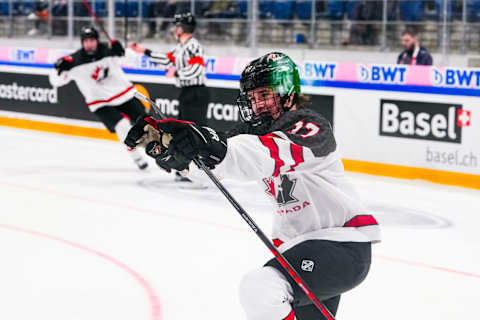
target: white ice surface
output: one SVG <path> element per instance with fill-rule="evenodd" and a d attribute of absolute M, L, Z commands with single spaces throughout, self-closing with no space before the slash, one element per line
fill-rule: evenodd
<path fill-rule="evenodd" d="M 79 320 L 113 319 L 124 320 L 245 319 L 237 298 L 237 287 L 242 274 L 261 265 L 272 256 L 217 190 L 181 190 L 174 184 L 172 176 L 163 173 L 152 166 L 148 172 L 139 172 L 118 143 L 0 127 L 0 319 Z M 361 286 L 343 295 L 337 318 L 346 320 L 425 319 L 480 319 L 478 304 L 480 296 L 480 191 L 429 184 L 425 182 L 390 179 L 357 174 L 348 174 L 383 226 L 384 242 L 374 246 L 374 257 L 370 274 Z M 226 185 L 268 234 L 271 220 L 268 201 L 262 189 L 254 184 L 241 184 L 226 180 Z"/>

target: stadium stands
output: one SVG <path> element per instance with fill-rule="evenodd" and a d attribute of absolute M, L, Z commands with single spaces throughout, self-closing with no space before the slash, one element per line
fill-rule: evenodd
<path fill-rule="evenodd" d="M 375 45 L 381 43 L 384 0 L 315 0 L 312 7 L 312 0 L 257 0 L 258 23 L 257 27 L 258 41 L 267 43 L 296 44 L 306 43 L 315 46 L 348 44 L 353 45 Z M 115 0 L 114 7 L 115 27 L 121 33 L 125 17 L 130 18 L 128 31 L 141 38 L 147 34 L 168 39 L 168 29 L 174 12 L 185 11 L 193 7 L 199 23 L 199 36 L 212 41 L 224 41 L 223 35 L 227 34 L 232 41 L 247 41 L 251 16 L 250 6 L 253 0 L 195 0 L 193 4 L 190 0 L 128 0 L 127 4 L 122 0 Z M 433 47 L 438 47 L 441 37 L 439 33 L 443 22 L 444 1 L 447 5 L 448 35 L 455 44 L 467 41 L 470 47 L 480 39 L 479 32 L 480 26 L 471 23 L 480 22 L 480 0 L 391 0 L 387 0 L 387 42 L 389 46 L 397 45 L 400 32 L 407 26 L 414 26 L 422 32 L 425 42 Z M 24 35 L 32 22 L 28 17 L 34 11 L 35 3 L 42 0 L 10 0 L 0 0 L 0 35 L 6 34 L 2 30 L 13 30 L 13 35 Z M 67 7 L 65 0 L 50 0 L 52 7 L 51 14 L 57 31 L 53 34 L 66 34 L 57 29 L 66 29 Z M 80 0 L 73 0 L 74 30 L 79 26 L 91 22 L 90 15 Z M 107 0 L 88 0 L 98 17 L 108 20 L 108 9 Z M 357 43 L 348 40 L 358 30 L 363 40 Z M 464 4 L 466 8 L 466 25 L 462 19 Z M 9 13 L 16 17 L 10 22 Z M 170 7 L 169 12 L 165 11 L 165 7 Z M 14 23 L 13 29 L 7 26 Z M 312 25 L 312 17 L 316 19 Z M 363 41 L 366 36 L 369 41 Z M 156 33 L 157 28 L 162 32 Z"/>

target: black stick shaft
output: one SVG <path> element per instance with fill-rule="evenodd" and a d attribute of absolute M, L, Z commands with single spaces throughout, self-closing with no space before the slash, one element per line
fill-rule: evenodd
<path fill-rule="evenodd" d="M 324 316 L 328 320 L 336 320 L 330 312 L 314 295 L 308 284 L 303 279 L 299 273 L 294 268 L 278 250 L 243 208 L 229 192 L 212 172 L 209 168 L 204 165 L 199 159 L 193 159 L 194 163 L 203 171 L 204 171 L 211 180 L 227 199 L 250 227 L 262 241 L 273 254 L 277 260 L 309 298 Z M 150 99 L 137 92 L 135 94 L 137 98 L 149 102 L 157 115 L 162 119 L 166 118 L 162 113 L 160 109 L 156 103 Z"/>
<path fill-rule="evenodd" d="M 112 40 L 111 38 L 105 29 L 103 25 L 88 3 L 87 0 L 82 0 L 83 5 L 84 5 L 96 22 L 99 27 L 106 37 L 110 43 L 111 39 Z"/>
<path fill-rule="evenodd" d="M 124 0 L 124 8 L 125 6 L 124 15 L 124 25 L 125 23 L 124 30 L 124 42 L 126 47 L 128 43 L 128 0 Z"/>

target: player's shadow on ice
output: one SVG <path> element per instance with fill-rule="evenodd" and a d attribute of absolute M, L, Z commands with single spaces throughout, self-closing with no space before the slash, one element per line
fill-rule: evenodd
<path fill-rule="evenodd" d="M 186 201 L 205 202 L 211 205 L 223 207 L 230 205 L 221 192 L 210 182 L 200 188 L 192 187 L 188 187 L 188 183 L 179 183 L 174 181 L 173 175 L 164 175 L 153 178 L 146 178 L 138 181 L 137 185 L 144 189 L 156 194 L 160 194 L 164 192 L 169 192 L 176 191 L 176 198 Z M 262 190 L 257 187 L 255 183 L 240 183 L 229 180 L 223 180 L 222 183 L 237 200 L 248 209 L 270 214 L 272 208 L 270 203 Z M 256 192 L 251 192 L 253 187 Z"/>
<path fill-rule="evenodd" d="M 421 229 L 426 228 L 447 228 L 453 226 L 452 222 L 444 218 L 422 210 L 394 205 L 383 204 L 379 203 L 367 203 L 368 208 L 378 221 L 381 226 L 394 227 Z"/>

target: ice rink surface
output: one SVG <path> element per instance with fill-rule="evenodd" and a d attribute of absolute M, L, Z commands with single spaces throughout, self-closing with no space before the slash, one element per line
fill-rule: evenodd
<path fill-rule="evenodd" d="M 90 320 L 103 319 L 127 320 L 245 319 L 237 298 L 238 283 L 244 273 L 263 264 L 271 255 L 216 189 L 186 190 L 178 188 L 172 177 L 151 166 L 148 172 L 139 172 L 118 143 L 0 127 L 1 154 L 0 161 L 0 248 L 1 256 L 0 279 L 0 319 Z M 480 191 L 431 184 L 426 182 L 401 180 L 347 173 L 383 227 L 383 242 L 374 246 L 374 257 L 369 276 L 361 286 L 343 295 L 337 319 L 353 320 L 432 319 L 439 320 L 480 319 L 478 304 L 480 296 Z M 224 181 L 227 186 L 265 231 L 269 234 L 271 217 L 268 200 L 260 186 Z"/>

